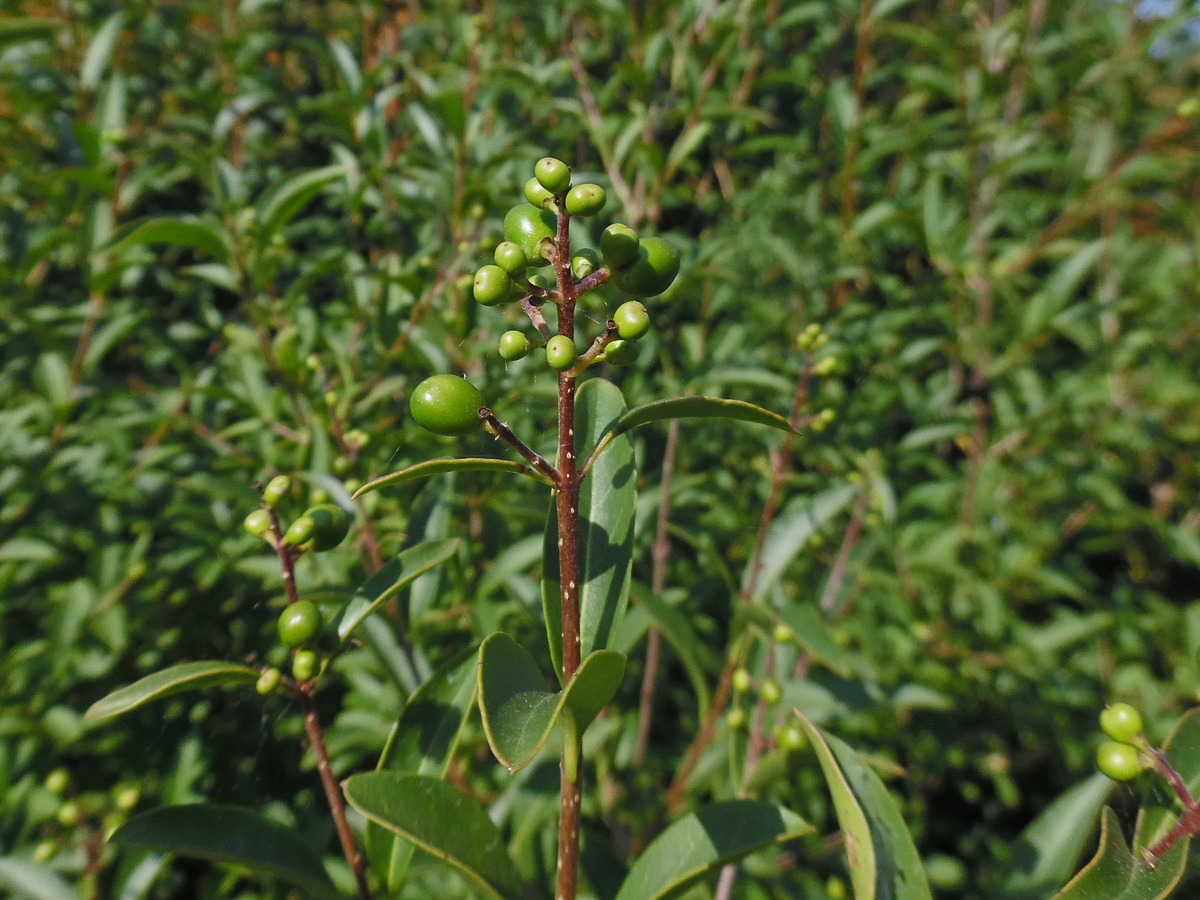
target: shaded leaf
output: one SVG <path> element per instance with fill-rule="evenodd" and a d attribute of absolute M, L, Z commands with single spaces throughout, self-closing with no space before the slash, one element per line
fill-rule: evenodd
<path fill-rule="evenodd" d="M 458 539 L 445 539 L 425 542 L 405 550 L 389 561 L 358 588 L 342 610 L 337 620 L 337 634 L 343 641 L 372 613 L 383 603 L 395 595 L 421 575 L 449 559 L 458 551 L 459 543 Z"/>
<path fill-rule="evenodd" d="M 274 235 L 295 216 L 330 182 L 347 174 L 346 168 L 341 165 L 334 165 L 286 176 L 270 187 L 259 200 L 256 207 L 256 218 L 266 235 Z"/>
<path fill-rule="evenodd" d="M 186 691 L 212 687 L 234 686 L 254 682 L 260 677 L 258 670 L 245 665 L 216 660 L 184 663 L 156 672 L 111 693 L 94 703 L 85 713 L 85 720 L 94 722 L 122 714 L 152 701 Z"/>
<path fill-rule="evenodd" d="M 1182 840 L 1151 869 L 1132 855 L 1124 840 L 1115 813 L 1106 806 L 1102 812 L 1100 845 L 1094 858 L 1055 896 L 1055 900 L 1156 900 L 1167 897 L 1181 878 L 1187 861 L 1188 840 Z"/>
<path fill-rule="evenodd" d="M 48 867 L 15 857 L 0 857 L 0 888 L 6 888 L 12 893 L 8 896 L 27 898 L 27 900 L 78 900 L 78 896 L 73 887 Z"/>
<path fill-rule="evenodd" d="M 505 472 L 529 476 L 544 483 L 550 483 L 541 473 L 529 466 L 513 461 L 488 458 L 456 458 L 425 461 L 373 480 L 361 486 L 353 495 L 355 499 L 378 489 L 411 480 L 443 474 L 466 471 Z"/>
<path fill-rule="evenodd" d="M 109 252 L 115 252 L 136 246 L 160 244 L 188 247 L 201 253 L 215 258 L 223 263 L 228 262 L 230 250 L 225 233 L 217 227 L 197 219 L 180 217 L 158 217 L 143 220 L 119 235 L 104 249 Z"/>

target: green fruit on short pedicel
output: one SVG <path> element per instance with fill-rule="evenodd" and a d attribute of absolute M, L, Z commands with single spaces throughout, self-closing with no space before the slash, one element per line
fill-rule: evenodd
<path fill-rule="evenodd" d="M 539 209 L 529 204 L 519 204 L 509 210 L 504 219 L 504 234 L 506 240 L 517 245 L 525 255 L 530 266 L 542 266 L 548 263 L 544 250 L 547 246 L 551 246 L 556 234 L 557 218 L 553 213 Z"/>
<path fill-rule="evenodd" d="M 589 248 L 584 248 L 574 255 L 571 261 L 571 270 L 575 278 L 582 279 L 596 271 L 601 265 L 600 257 L 595 251 Z"/>
<path fill-rule="evenodd" d="M 280 475 L 271 479 L 263 490 L 262 497 L 263 501 L 272 508 L 277 506 L 286 496 L 290 492 L 291 486 L 291 479 L 285 475 Z"/>
<path fill-rule="evenodd" d="M 770 705 L 778 702 L 781 697 L 781 690 L 779 684 L 772 680 L 764 680 L 760 687 L 760 695 L 765 702 Z"/>
<path fill-rule="evenodd" d="M 1136 777 L 1144 769 L 1138 750 L 1129 744 L 1115 741 L 1106 741 L 1100 745 L 1097 751 L 1097 765 L 1099 770 L 1108 777 L 1117 781 L 1128 781 Z"/>
<path fill-rule="evenodd" d="M 553 194 L 544 188 L 534 176 L 528 180 L 524 187 L 524 194 L 528 202 L 532 205 L 541 209 L 553 209 Z"/>
<path fill-rule="evenodd" d="M 739 693 L 743 693 L 749 690 L 753 684 L 753 678 L 750 672 L 743 668 L 736 669 L 732 676 L 732 686 L 735 691 Z"/>
<path fill-rule="evenodd" d="M 277 629 L 281 643 L 290 648 L 302 647 L 310 643 L 321 629 L 322 619 L 319 608 L 311 601 L 299 600 L 284 608 L 277 621 Z"/>
<path fill-rule="evenodd" d="M 271 693 L 277 689 L 280 683 L 282 676 L 280 670 L 274 667 L 270 667 L 262 671 L 255 685 L 257 692 L 261 695 L 266 695 Z"/>
<path fill-rule="evenodd" d="M 243 526 L 246 531 L 252 535 L 257 536 L 261 536 L 267 532 L 270 528 L 270 514 L 265 510 L 260 508 L 251 511 L 245 518 L 243 522 Z"/>
<path fill-rule="evenodd" d="M 498 265 L 485 265 L 476 271 L 473 283 L 473 297 L 480 303 L 486 306 L 492 306 L 500 304 L 509 299 L 512 291 L 512 283 L 507 272 Z"/>
<path fill-rule="evenodd" d="M 625 366 L 632 365 L 637 359 L 638 351 L 635 342 L 617 339 L 607 344 L 604 356 L 605 361 L 614 366 Z"/>
<path fill-rule="evenodd" d="M 616 322 L 618 333 L 622 339 L 631 340 L 636 340 L 644 336 L 649 329 L 650 321 L 645 306 L 638 301 L 632 300 L 619 305 L 612 318 Z"/>
<path fill-rule="evenodd" d="M 606 195 L 604 189 L 598 185 L 589 183 L 576 186 L 569 191 L 566 196 L 566 209 L 572 216 L 587 217 L 594 215 L 602 210 L 606 202 Z"/>
<path fill-rule="evenodd" d="M 292 671 L 294 679 L 299 682 L 307 681 L 313 678 L 317 672 L 318 658 L 315 652 L 307 650 L 302 650 L 293 655 L 292 666 Z"/>
<path fill-rule="evenodd" d="M 498 351 L 502 359 L 510 362 L 520 360 L 528 354 L 530 347 L 528 339 L 525 334 L 519 331 L 511 330 L 501 335 Z"/>
<path fill-rule="evenodd" d="M 546 356 L 548 364 L 557 371 L 564 371 L 571 368 L 576 362 L 578 358 L 578 353 L 574 343 L 570 338 L 563 335 L 557 335 L 549 339 L 546 345 Z"/>
<path fill-rule="evenodd" d="M 661 238 L 650 237 L 640 241 L 636 258 L 626 266 L 614 272 L 613 280 L 620 289 L 633 296 L 643 298 L 655 296 L 666 290 L 674 280 L 679 271 L 680 263 L 677 251 L 671 244 Z"/>
<path fill-rule="evenodd" d="M 304 515 L 314 520 L 313 549 L 318 552 L 330 550 L 340 545 L 348 534 L 350 518 L 346 511 L 334 504 L 324 503 L 309 508 Z"/>
<path fill-rule="evenodd" d="M 528 265 L 528 260 L 524 252 L 518 244 L 510 241 L 503 241 L 495 247 L 494 254 L 495 263 L 508 274 L 513 275 L 523 273 Z"/>
<path fill-rule="evenodd" d="M 606 264 L 614 269 L 618 269 L 630 263 L 636 258 L 640 241 L 636 232 L 628 226 L 620 223 L 614 223 L 606 228 L 602 233 L 600 239 L 600 249 Z"/>
<path fill-rule="evenodd" d="M 1143 721 L 1139 711 L 1127 703 L 1116 703 L 1106 707 L 1100 714 L 1100 725 L 1103 732 L 1114 741 L 1133 745 L 1143 730 Z"/>
<path fill-rule="evenodd" d="M 478 409 L 484 405 L 482 395 L 470 382 L 457 376 L 445 374 L 432 376 L 419 384 L 410 398 L 410 410 L 417 423 L 424 428 L 435 433 L 448 436 L 459 436 L 467 434 L 479 427 Z"/>
<path fill-rule="evenodd" d="M 315 523 L 309 516 L 301 516 L 290 524 L 284 535 L 284 543 L 290 546 L 299 546 L 308 542 L 312 537 L 315 530 Z"/>
<path fill-rule="evenodd" d="M 535 165 L 534 170 L 535 178 L 543 188 L 552 194 L 558 194 L 566 191 L 570 184 L 570 168 L 562 161 L 556 158 L 548 157 L 540 159 Z"/>

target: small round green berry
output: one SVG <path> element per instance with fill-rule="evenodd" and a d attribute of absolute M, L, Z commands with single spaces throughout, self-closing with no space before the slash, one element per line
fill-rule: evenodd
<path fill-rule="evenodd" d="M 679 254 L 670 243 L 658 237 L 649 237 L 639 243 L 636 258 L 626 266 L 615 271 L 613 280 L 620 289 L 635 297 L 644 298 L 660 294 L 671 285 L 678 273 L 680 266 Z"/>
<path fill-rule="evenodd" d="M 795 752 L 805 749 L 808 744 L 807 737 L 802 727 L 796 723 L 791 723 L 779 728 L 776 732 L 776 741 L 780 748 L 790 752 Z"/>
<path fill-rule="evenodd" d="M 574 187 L 566 195 L 566 209 L 572 216 L 589 217 L 596 214 L 602 210 L 606 202 L 606 195 L 603 188 L 595 184 L 588 183 Z"/>
<path fill-rule="evenodd" d="M 323 504 L 329 501 L 329 493 L 323 488 L 317 487 L 312 490 L 310 497 L 310 502 L 314 505 Z"/>
<path fill-rule="evenodd" d="M 553 208 L 553 194 L 541 185 L 542 184 L 534 177 L 528 180 L 524 187 L 524 194 L 529 204 L 540 209 L 549 209 Z"/>
<path fill-rule="evenodd" d="M 548 341 L 545 348 L 547 361 L 551 368 L 561 372 L 569 369 L 574 366 L 578 358 L 578 353 L 574 343 L 570 338 L 563 335 L 556 335 Z"/>
<path fill-rule="evenodd" d="M 54 841 L 48 839 L 38 843 L 35 847 L 31 857 L 34 863 L 44 864 L 51 860 L 58 851 L 58 847 Z"/>
<path fill-rule="evenodd" d="M 312 539 L 316 526 L 314 520 L 306 515 L 302 515 L 290 524 L 284 535 L 284 543 L 290 546 L 299 546 L 305 544 Z"/>
<path fill-rule="evenodd" d="M 630 263 L 636 258 L 640 242 L 637 233 L 627 225 L 619 223 L 614 223 L 606 228 L 602 233 L 600 239 L 600 249 L 606 264 L 615 270 Z"/>
<path fill-rule="evenodd" d="M 496 265 L 510 275 L 517 275 L 523 273 L 528 266 L 528 260 L 520 245 L 514 242 L 506 240 L 497 245 L 493 254 Z"/>
<path fill-rule="evenodd" d="M 529 352 L 530 344 L 526 335 L 519 331 L 511 330 L 501 334 L 498 351 L 502 359 L 511 362 L 524 358 Z"/>
<path fill-rule="evenodd" d="M 363 449 L 369 442 L 370 438 L 369 434 L 361 429 L 351 429 L 345 433 L 344 438 L 347 447 L 357 450 Z"/>
<path fill-rule="evenodd" d="M 255 685 L 256 691 L 261 695 L 267 695 L 275 691 L 279 686 L 282 679 L 282 675 L 279 669 L 274 667 L 268 667 L 262 671 Z"/>
<path fill-rule="evenodd" d="M 559 194 L 567 190 L 570 185 L 570 169 L 566 163 L 556 158 L 548 157 L 540 159 L 535 165 L 534 170 L 535 178 L 542 187 L 551 194 Z"/>
<path fill-rule="evenodd" d="M 299 600 L 285 607 L 277 621 L 277 629 L 281 643 L 290 648 L 303 647 L 315 638 L 322 626 L 322 618 L 319 608 L 312 601 Z"/>
<path fill-rule="evenodd" d="M 517 204 L 506 213 L 504 221 L 504 236 L 507 241 L 517 244 L 525 255 L 529 266 L 543 266 L 547 264 L 546 248 L 552 246 L 557 233 L 557 217 L 552 213 L 528 204 Z"/>
<path fill-rule="evenodd" d="M 500 304 L 508 300 L 512 292 L 512 283 L 507 272 L 498 265 L 485 265 L 476 271 L 473 283 L 473 295 L 476 301 L 486 306 L 492 306 Z"/>
<path fill-rule="evenodd" d="M 468 381 L 453 375 L 445 374 L 431 376 L 420 383 L 414 391 L 410 399 L 410 410 L 414 419 L 422 427 L 437 434 L 448 436 L 462 436 L 470 433 L 480 426 L 477 410 L 484 405 L 482 396 L 477 388 Z"/>
<path fill-rule="evenodd" d="M 589 248 L 583 248 L 571 260 L 572 273 L 576 279 L 583 279 L 597 270 L 601 265 L 599 255 L 593 250 Z"/>
<path fill-rule="evenodd" d="M 1116 781 L 1128 781 L 1136 777 L 1145 767 L 1137 749 L 1129 744 L 1115 741 L 1106 741 L 1100 745 L 1097 751 L 1097 767 L 1104 775 Z"/>
<path fill-rule="evenodd" d="M 141 790 L 134 784 L 125 783 L 117 786 L 113 794 L 114 803 L 118 810 L 123 812 L 127 812 L 133 809 L 141 799 Z"/>
<path fill-rule="evenodd" d="M 52 793 L 56 795 L 62 795 L 68 789 L 70 782 L 70 776 L 68 771 L 64 768 L 57 768 L 49 773 L 45 781 L 45 787 Z"/>
<path fill-rule="evenodd" d="M 636 343 L 632 341 L 618 339 L 609 342 L 605 347 L 604 360 L 613 366 L 627 366 L 632 364 L 636 361 L 638 353 Z"/>
<path fill-rule="evenodd" d="M 330 550 L 340 545 L 349 532 L 350 516 L 339 506 L 329 503 L 321 503 L 310 508 L 304 513 L 314 521 L 313 550 L 320 552 Z"/>
<path fill-rule="evenodd" d="M 745 727 L 747 723 L 747 712 L 741 707 L 734 707 L 727 713 L 726 720 L 728 727 L 732 730 L 739 730 Z"/>
<path fill-rule="evenodd" d="M 82 812 L 78 804 L 73 801 L 65 801 L 58 809 L 56 813 L 56 817 L 60 825 L 68 828 L 77 826 L 82 818 Z"/>
<path fill-rule="evenodd" d="M 774 626 L 772 634 L 773 639 L 776 643 L 783 644 L 791 643 L 795 639 L 796 635 L 794 628 L 785 623 L 779 623 Z"/>
<path fill-rule="evenodd" d="M 289 476 L 280 475 L 271 479 L 263 490 L 262 495 L 263 502 L 268 506 L 274 508 L 283 500 L 290 491 L 292 482 Z"/>
<path fill-rule="evenodd" d="M 1126 703 L 1116 703 L 1108 706 L 1101 712 L 1099 719 L 1102 731 L 1110 738 L 1115 741 L 1127 744 L 1135 744 L 1137 739 L 1143 731 L 1143 720 L 1137 709 Z"/>
<path fill-rule="evenodd" d="M 292 672 L 294 679 L 298 682 L 310 681 L 316 674 L 318 665 L 318 658 L 315 652 L 308 650 L 302 650 L 295 653 L 292 660 Z"/>
<path fill-rule="evenodd" d="M 739 668 L 733 672 L 732 679 L 732 686 L 735 691 L 739 693 L 743 693 L 749 690 L 753 684 L 753 678 L 750 672 L 744 668 Z"/>
<path fill-rule="evenodd" d="M 782 696 L 781 689 L 778 683 L 772 680 L 764 680 L 760 687 L 760 696 L 769 706 L 779 702 Z"/>
<path fill-rule="evenodd" d="M 650 320 L 644 305 L 635 299 L 621 304 L 613 314 L 613 319 L 617 325 L 618 333 L 622 339 L 631 340 L 637 340 L 646 334 L 650 326 Z"/>
<path fill-rule="evenodd" d="M 250 534 L 256 536 L 263 536 L 270 528 L 270 514 L 265 510 L 260 508 L 251 511 L 243 521 L 243 527 Z"/>

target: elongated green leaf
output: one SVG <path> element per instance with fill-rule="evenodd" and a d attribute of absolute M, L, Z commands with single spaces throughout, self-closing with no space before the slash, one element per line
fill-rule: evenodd
<path fill-rule="evenodd" d="M 458 550 L 459 542 L 456 538 L 424 542 L 404 550 L 395 559 L 390 560 L 357 589 L 342 611 L 337 621 L 337 632 L 340 639 L 344 640 L 373 612 L 382 604 L 424 573 L 451 558 Z"/>
<path fill-rule="evenodd" d="M 113 52 L 124 21 L 124 12 L 117 12 L 112 15 L 97 29 L 90 42 L 81 67 L 79 79 L 82 87 L 87 90 L 94 90 L 99 84 Z"/>
<path fill-rule="evenodd" d="M 503 472 L 525 475 L 548 484 L 548 479 L 532 467 L 514 461 L 488 458 L 458 458 L 426 461 L 373 480 L 361 486 L 353 495 L 355 499 L 378 489 L 411 480 L 443 474 L 466 471 Z"/>
<path fill-rule="evenodd" d="M 1189 840 L 1180 840 L 1152 869 L 1133 856 L 1124 841 L 1116 815 L 1111 808 L 1105 807 L 1102 813 L 1100 845 L 1095 856 L 1058 894 L 1054 895 L 1054 900 L 1158 900 L 1169 895 L 1181 878 L 1186 865 Z"/>
<path fill-rule="evenodd" d="M 702 662 L 706 649 L 687 616 L 647 590 L 635 589 L 634 596 L 638 604 L 644 607 L 680 660 L 696 695 L 698 706 L 698 718 L 702 721 L 707 714 L 711 701 L 705 667 Z"/>
<path fill-rule="evenodd" d="M 486 814 L 474 801 L 444 781 L 433 777 L 385 772 L 375 772 L 352 776 L 342 784 L 349 803 L 367 818 L 390 829 L 432 855 L 454 867 L 471 879 L 481 896 L 498 900 L 519 900 L 523 897 L 518 876 L 499 831 Z"/>
<path fill-rule="evenodd" d="M 861 671 L 864 662 L 860 657 L 838 645 L 829 629 L 825 616 L 818 610 L 815 602 L 806 604 L 792 604 L 779 609 L 780 617 L 794 630 L 797 642 L 814 658 L 837 674 L 847 679 Z"/>
<path fill-rule="evenodd" d="M 11 857 L 2 857 L 0 861 L 0 888 L 7 888 L 9 892 L 6 896 L 26 898 L 30 900 L 78 900 L 78 895 L 71 885 L 50 869 L 27 860 Z"/>
<path fill-rule="evenodd" d="M 920 858 L 893 799 L 880 779 L 854 750 L 835 737 L 824 733 L 801 715 L 796 713 L 813 746 L 830 789 L 842 833 L 856 900 L 927 900 L 931 897 Z"/>
<path fill-rule="evenodd" d="M 613 442 L 609 453 L 595 464 L 582 484 L 579 498 L 578 549 L 581 659 L 594 651 L 610 647 L 619 629 L 628 600 L 629 576 L 632 561 L 636 496 L 636 473 L 632 442 L 623 435 Z M 601 435 L 610 430 L 626 408 L 620 390 L 604 379 L 592 379 L 579 387 L 576 410 L 576 447 L 591 447 Z M 556 507 L 552 499 L 545 535 L 542 592 L 548 640 L 556 671 L 561 681 L 562 651 L 561 587 L 558 552 L 558 521 Z"/>
<path fill-rule="evenodd" d="M 615 900 L 667 900 L 677 896 L 724 865 L 771 844 L 793 839 L 812 832 L 814 828 L 794 813 L 770 803 L 751 800 L 732 800 L 704 807 L 675 822 L 653 841 L 634 865 Z"/>
<path fill-rule="evenodd" d="M 1114 782 L 1097 772 L 1085 781 L 1071 788 L 1048 806 L 1022 834 L 1014 850 L 1012 861 L 1012 873 L 1004 885 L 1009 896 L 1044 897 L 1070 877 L 1084 848 L 1094 832 L 1094 824 L 1106 799 L 1112 793 Z"/>
<path fill-rule="evenodd" d="M 52 39 L 57 31 L 65 27 L 63 23 L 58 21 L 29 17 L 6 16 L 0 20 L 0 48 L 29 41 Z"/>
<path fill-rule="evenodd" d="M 190 804 L 158 808 L 137 816 L 117 829 L 109 840 L 124 848 L 166 851 L 185 856 L 242 866 L 262 875 L 283 880 L 300 887 L 307 896 L 331 900 L 339 900 L 340 894 L 329 879 L 316 852 L 291 829 L 276 821 L 244 808 L 228 805 L 206 804 Z"/>
<path fill-rule="evenodd" d="M 748 402 L 707 396 L 673 398 L 657 401 L 630 409 L 608 428 L 588 459 L 585 468 L 593 466 L 596 460 L 616 438 L 637 427 L 659 421 L 684 418 L 720 418 L 750 422 L 790 432 L 794 430 L 785 417 Z"/>
<path fill-rule="evenodd" d="M 229 261 L 230 249 L 226 234 L 217 227 L 197 219 L 177 217 L 159 217 L 144 220 L 118 235 L 104 250 L 108 252 L 115 252 L 136 246 L 162 244 L 188 247 L 225 263 Z"/>
<path fill-rule="evenodd" d="M 287 176 L 277 182 L 264 193 L 256 206 L 256 217 L 265 234 L 274 235 L 296 215 L 330 182 L 347 174 L 345 167 L 340 164 Z"/>
<path fill-rule="evenodd" d="M 156 672 L 111 693 L 94 703 L 85 714 L 85 720 L 95 722 L 128 712 L 151 701 L 186 691 L 211 687 L 233 686 L 254 682 L 259 676 L 258 670 L 245 665 L 217 660 L 184 663 Z"/>

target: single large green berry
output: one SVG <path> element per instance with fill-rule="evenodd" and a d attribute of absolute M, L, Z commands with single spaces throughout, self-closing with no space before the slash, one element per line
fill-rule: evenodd
<path fill-rule="evenodd" d="M 509 210 L 504 219 L 504 234 L 506 240 L 519 246 L 524 253 L 530 266 L 542 266 L 547 264 L 546 248 L 553 245 L 557 227 L 557 219 L 554 214 L 529 204 L 519 204 Z"/>
<path fill-rule="evenodd" d="M 473 283 L 473 296 L 480 303 L 487 306 L 492 306 L 500 304 L 508 300 L 512 292 L 512 283 L 507 272 L 498 265 L 485 265 L 476 271 Z"/>
<path fill-rule="evenodd" d="M 606 263 L 610 268 L 618 269 L 630 263 L 636 258 L 640 241 L 636 232 L 626 224 L 614 223 L 606 228 L 602 233 L 600 239 L 600 249 Z"/>
<path fill-rule="evenodd" d="M 288 647 L 295 648 L 302 647 L 310 643 L 321 629 L 322 617 L 319 608 L 309 600 L 299 600 L 285 607 L 277 621 L 277 628 L 281 643 Z"/>
<path fill-rule="evenodd" d="M 245 518 L 243 522 L 244 529 L 249 533 L 255 536 L 260 536 L 266 533 L 270 528 L 270 514 L 265 510 L 260 508 L 251 511 Z"/>
<path fill-rule="evenodd" d="M 318 552 L 330 550 L 340 545 L 348 534 L 350 518 L 346 511 L 339 506 L 328 502 L 310 507 L 304 514 L 314 520 L 313 549 Z"/>
<path fill-rule="evenodd" d="M 534 170 L 535 178 L 543 188 L 552 194 L 558 194 L 566 191 L 570 184 L 570 169 L 566 163 L 556 158 L 548 157 L 540 159 L 535 165 Z"/>
<path fill-rule="evenodd" d="M 302 650 L 295 653 L 292 660 L 292 671 L 294 679 L 298 682 L 310 681 L 316 674 L 319 660 L 316 653 L 310 650 Z"/>
<path fill-rule="evenodd" d="M 587 183 L 572 188 L 566 195 L 566 209 L 572 216 L 589 217 L 601 211 L 606 203 L 606 195 L 604 189 L 596 184 Z"/>
<path fill-rule="evenodd" d="M 419 384 L 410 398 L 410 410 L 417 423 L 427 430 L 446 436 L 461 436 L 473 431 L 481 425 L 477 412 L 484 405 L 483 398 L 478 389 L 468 381 L 453 375 L 445 374 L 431 376 Z"/>
<path fill-rule="evenodd" d="M 600 267 L 601 263 L 599 255 L 593 250 L 589 248 L 579 250 L 572 258 L 571 265 L 572 274 L 578 279 L 586 278 Z"/>
<path fill-rule="evenodd" d="M 270 694 L 278 688 L 282 678 L 280 670 L 274 667 L 268 667 L 262 671 L 255 685 L 257 692 L 262 695 Z"/>
<path fill-rule="evenodd" d="M 501 334 L 498 351 L 502 359 L 510 362 L 522 359 L 528 354 L 530 347 L 528 338 L 520 331 L 511 330 Z"/>
<path fill-rule="evenodd" d="M 1104 733 L 1114 741 L 1133 745 L 1143 730 L 1143 720 L 1137 709 L 1126 703 L 1116 703 L 1106 707 L 1100 714 L 1100 726 Z"/>
<path fill-rule="evenodd" d="M 532 177 L 526 183 L 524 187 L 524 194 L 528 202 L 532 205 L 540 209 L 552 210 L 554 207 L 553 194 L 540 184 L 536 177 Z"/>
<path fill-rule="evenodd" d="M 613 366 L 624 366 L 631 365 L 637 360 L 638 352 L 635 342 L 626 340 L 617 339 L 609 342 L 605 347 L 604 360 Z"/>
<path fill-rule="evenodd" d="M 262 498 L 268 507 L 276 507 L 286 496 L 290 492 L 291 486 L 291 479 L 285 475 L 280 475 L 271 479 L 263 490 L 262 494 Z"/>
<path fill-rule="evenodd" d="M 578 358 L 578 352 L 574 343 L 570 338 L 563 335 L 556 335 L 547 342 L 545 350 L 548 364 L 557 371 L 564 371 L 571 368 L 576 362 Z"/>
<path fill-rule="evenodd" d="M 637 340 L 646 334 L 650 326 L 650 320 L 644 305 L 635 299 L 621 304 L 613 314 L 613 319 L 617 325 L 617 331 L 621 338 L 628 340 Z"/>
<path fill-rule="evenodd" d="M 1134 778 L 1143 770 L 1144 766 L 1138 750 L 1129 744 L 1116 741 L 1106 741 L 1100 745 L 1097 751 L 1097 765 L 1099 770 L 1108 777 L 1117 781 L 1128 781 Z"/>
<path fill-rule="evenodd" d="M 290 546 L 299 546 L 308 542 L 312 537 L 315 530 L 315 522 L 308 515 L 302 515 L 290 524 L 284 535 L 284 543 Z"/>
<path fill-rule="evenodd" d="M 494 253 L 495 264 L 509 274 L 516 275 L 524 272 L 528 265 L 527 257 L 519 245 L 510 241 L 504 241 L 496 246 Z"/>
<path fill-rule="evenodd" d="M 663 292 L 671 285 L 679 271 L 680 263 L 678 253 L 670 243 L 658 237 L 649 237 L 640 241 L 635 259 L 626 266 L 615 271 L 612 279 L 620 289 L 633 296 L 643 298 L 654 296 Z"/>

